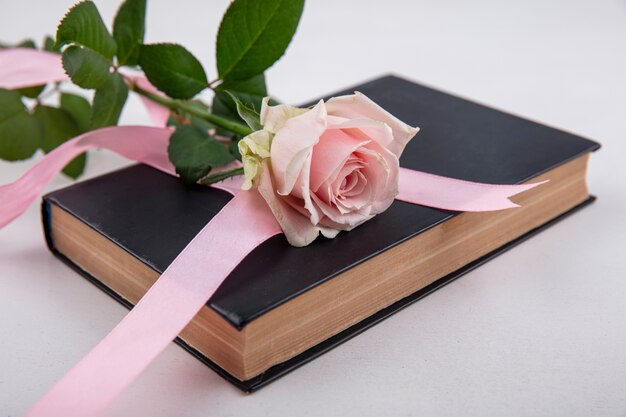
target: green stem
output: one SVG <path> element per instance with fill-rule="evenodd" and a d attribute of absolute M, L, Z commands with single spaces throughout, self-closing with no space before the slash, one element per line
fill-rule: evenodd
<path fill-rule="evenodd" d="M 221 172 L 217 174 L 211 175 L 206 177 L 200 181 L 201 184 L 208 185 L 218 182 L 230 177 L 238 175 L 243 175 L 244 173 L 243 168 L 237 168 L 230 170 Z"/>
<path fill-rule="evenodd" d="M 213 80 L 208 83 L 209 88 L 213 89 L 214 84 L 215 84 L 221 81 L 221 79 L 219 78 L 217 78 Z"/>
<path fill-rule="evenodd" d="M 199 117 L 210 122 L 215 125 L 228 130 L 234 133 L 246 136 L 254 131 L 244 124 L 235 122 L 217 115 L 213 114 L 208 111 L 192 106 L 182 101 L 173 99 L 149 92 L 131 83 L 130 89 L 154 102 L 173 110 L 180 111 Z"/>

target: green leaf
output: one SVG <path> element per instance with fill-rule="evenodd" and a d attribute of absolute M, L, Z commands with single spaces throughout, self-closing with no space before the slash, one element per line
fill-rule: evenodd
<path fill-rule="evenodd" d="M 19 92 L 4 89 L 0 89 L 0 158 L 5 160 L 14 161 L 29 158 L 39 147 L 41 140 L 41 131 L 38 123 L 36 119 L 27 113 Z"/>
<path fill-rule="evenodd" d="M 216 55 L 218 72 L 221 79 L 244 80 L 261 73 L 268 68 L 283 55 L 295 32 L 303 10 L 304 0 L 234 0 L 229 7 L 222 20 L 217 36 Z"/>
<path fill-rule="evenodd" d="M 216 91 L 212 101 L 211 112 L 216 115 L 236 121 L 239 119 L 235 104 L 231 97 L 227 93 L 223 91 Z"/>
<path fill-rule="evenodd" d="M 66 175 L 74 179 L 78 178 L 84 171 L 86 166 L 87 158 L 87 153 L 83 153 L 78 156 L 65 166 L 62 172 Z"/>
<path fill-rule="evenodd" d="M 138 65 L 139 48 L 144 41 L 145 27 L 146 0 L 126 0 L 119 8 L 113 24 L 113 36 L 117 44 L 117 56 L 119 65 Z"/>
<path fill-rule="evenodd" d="M 9 161 L 16 161 L 26 159 L 32 156 L 39 147 L 41 140 L 41 130 L 37 120 L 24 110 L 0 121 L 0 158 Z"/>
<path fill-rule="evenodd" d="M 62 57 L 62 62 L 65 70 L 75 84 L 86 89 L 92 89 L 101 87 L 108 79 L 110 74 L 110 62 L 100 54 L 88 48 L 74 45 L 73 45 L 64 50 Z"/>
<path fill-rule="evenodd" d="M 88 100 L 81 96 L 65 92 L 60 94 L 60 107 L 72 116 L 78 127 L 81 134 L 85 132 L 90 128 L 91 110 L 91 105 Z"/>
<path fill-rule="evenodd" d="M 193 184 L 208 174 L 212 168 L 231 162 L 234 158 L 228 151 L 224 145 L 209 136 L 207 132 L 194 126 L 185 125 L 178 127 L 171 137 L 168 149 L 169 157 L 181 178 L 186 184 Z"/>
<path fill-rule="evenodd" d="M 109 79 L 101 88 L 96 90 L 93 103 L 91 123 L 91 128 L 94 129 L 118 124 L 117 123 L 120 115 L 128 96 L 128 89 L 123 79 L 119 74 L 115 73 L 110 75 Z"/>
<path fill-rule="evenodd" d="M 80 133 L 80 129 L 77 123 L 69 112 L 61 108 L 40 105 L 35 108 L 34 116 L 40 123 L 42 128 L 43 138 L 41 145 L 42 150 L 47 153 L 74 137 Z M 73 178 L 77 178 L 83 172 L 86 162 L 86 158 L 85 154 L 81 154 L 69 163 L 68 163 L 62 172 Z"/>
<path fill-rule="evenodd" d="M 34 115 L 40 122 L 43 130 L 43 139 L 41 146 L 42 150 L 47 153 L 60 145 L 69 139 L 79 135 L 79 128 L 76 122 L 68 112 L 62 109 L 43 105 L 40 105 L 35 108 Z"/>
<path fill-rule="evenodd" d="M 250 103 L 245 103 L 238 97 L 234 94 L 228 91 L 225 92 L 230 95 L 236 105 L 236 109 L 239 116 L 250 128 L 256 131 L 262 129 L 262 126 L 260 122 L 260 116 L 259 114 Z"/>
<path fill-rule="evenodd" d="M 36 49 L 36 45 L 33 39 L 27 39 L 25 40 L 24 40 L 15 45 L 15 47 L 23 48 Z"/>
<path fill-rule="evenodd" d="M 267 95 L 267 90 L 264 72 L 249 79 L 241 81 L 226 80 L 216 87 L 217 90 L 229 91 L 263 97 Z"/>
<path fill-rule="evenodd" d="M 17 91 L 24 97 L 30 98 L 33 99 L 38 97 L 44 89 L 45 89 L 46 85 L 40 85 L 38 86 L 26 87 L 19 89 L 15 90 Z"/>
<path fill-rule="evenodd" d="M 62 20 L 57 29 L 56 38 L 56 46 L 59 48 L 64 45 L 74 43 L 87 47 L 97 52 L 111 61 L 116 51 L 116 45 L 115 41 L 108 31 L 95 5 L 92 1 L 83 1 L 73 6 L 67 13 Z"/>
<path fill-rule="evenodd" d="M 25 111 L 25 107 L 21 100 L 19 92 L 0 88 L 0 122 L 17 115 Z"/>
<path fill-rule="evenodd" d="M 179 44 L 151 44 L 141 46 L 140 50 L 139 63 L 151 83 L 170 97 L 184 99 L 191 98 L 208 86 L 208 81 L 204 70 L 201 64 L 190 52 Z"/>
<path fill-rule="evenodd" d="M 55 47 L 55 41 L 51 36 L 47 35 L 46 35 L 43 42 L 43 48 L 45 51 L 52 52 L 59 52 L 59 49 Z"/>
<path fill-rule="evenodd" d="M 237 111 L 236 105 L 233 100 L 226 92 L 222 91 L 216 91 L 212 103 L 211 112 L 214 114 L 222 117 L 232 121 L 239 122 L 240 120 L 239 115 Z M 233 133 L 223 128 L 219 127 L 217 129 L 217 133 L 221 135 L 232 135 Z"/>

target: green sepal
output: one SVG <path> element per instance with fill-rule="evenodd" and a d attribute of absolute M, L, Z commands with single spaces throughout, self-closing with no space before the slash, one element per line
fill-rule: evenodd
<path fill-rule="evenodd" d="M 259 112 L 254 109 L 254 104 L 250 102 L 246 103 L 239 97 L 233 93 L 229 91 L 225 91 L 231 98 L 234 101 L 238 115 L 252 130 L 256 131 L 262 129 Z"/>

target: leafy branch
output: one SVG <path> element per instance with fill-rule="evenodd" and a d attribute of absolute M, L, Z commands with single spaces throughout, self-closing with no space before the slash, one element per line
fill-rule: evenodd
<path fill-rule="evenodd" d="M 64 85 L 36 86 L 14 91 L 0 90 L 0 159 L 17 160 L 29 158 L 39 149 L 48 152 L 72 137 L 89 130 L 117 124 L 130 91 L 171 110 L 170 125 L 175 128 L 168 151 L 171 160 L 184 182 L 209 184 L 241 173 L 240 169 L 225 170 L 211 176 L 211 170 L 240 157 L 236 145 L 241 138 L 260 128 L 259 112 L 262 99 L 268 94 L 264 74 L 285 52 L 296 30 L 303 10 L 304 0 L 234 0 L 229 6 L 218 29 L 216 43 L 217 76 L 210 81 L 200 61 L 183 46 L 171 43 L 144 43 L 147 0 L 125 0 L 117 11 L 110 33 L 93 1 L 85 0 L 74 5 L 60 21 L 55 40 L 48 36 L 42 43 L 43 49 L 62 54 L 63 65 L 73 84 L 94 92 L 93 102 L 64 91 Z M 139 69 L 162 94 L 156 94 L 141 88 L 120 71 L 125 68 Z M 73 177 L 80 176 L 85 166 L 86 156 L 82 155 L 66 167 L 65 173 Z M 214 93 L 211 106 L 193 98 L 206 91 Z M 49 101 L 51 94 L 59 97 L 57 106 L 41 104 Z M 28 40 L 14 46 L 36 48 L 35 42 Z"/>
<path fill-rule="evenodd" d="M 146 91 L 132 82 L 129 86 L 131 90 L 142 96 L 147 98 L 152 101 L 179 113 L 180 114 L 187 114 L 195 116 L 207 121 L 215 125 L 228 130 L 233 133 L 245 136 L 253 132 L 251 129 L 245 125 L 210 112 L 208 107 L 195 106 L 180 100 L 176 100 Z"/>

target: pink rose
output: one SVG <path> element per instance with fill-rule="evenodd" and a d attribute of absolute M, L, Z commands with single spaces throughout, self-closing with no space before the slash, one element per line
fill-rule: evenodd
<path fill-rule="evenodd" d="M 279 222 L 289 242 L 295 246 L 307 246 L 321 233 L 328 238 L 333 238 L 342 230 L 350 230 L 386 210 L 398 194 L 399 158 L 406 144 L 419 130 L 403 123 L 362 94 L 356 94 L 332 98 L 325 103 L 321 101 L 311 109 L 300 109 L 285 105 L 270 106 L 264 101 L 260 116 L 263 129 L 244 138 L 240 143 L 246 177 L 244 188 L 256 186 Z"/>

